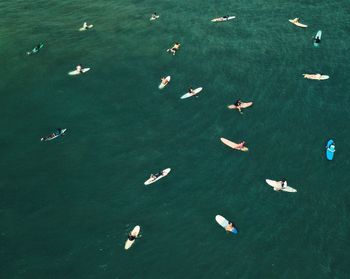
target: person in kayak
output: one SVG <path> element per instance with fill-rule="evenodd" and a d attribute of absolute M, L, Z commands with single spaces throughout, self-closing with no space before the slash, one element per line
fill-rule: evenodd
<path fill-rule="evenodd" d="M 169 51 L 174 55 L 175 55 L 177 51 L 178 51 L 180 47 L 180 43 L 176 42 L 172 48 L 167 50 L 169 53 Z"/>

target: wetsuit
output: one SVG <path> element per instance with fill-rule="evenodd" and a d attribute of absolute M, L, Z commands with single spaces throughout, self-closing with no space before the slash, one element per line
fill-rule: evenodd
<path fill-rule="evenodd" d="M 130 233 L 128 236 L 128 238 L 131 242 L 132 241 L 136 239 L 136 237 L 131 235 Z"/>

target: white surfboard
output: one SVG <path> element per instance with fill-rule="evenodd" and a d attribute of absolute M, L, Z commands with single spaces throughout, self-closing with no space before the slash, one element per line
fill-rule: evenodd
<path fill-rule="evenodd" d="M 72 75 L 77 75 L 81 74 L 81 72 L 77 70 L 73 70 L 75 71 L 71 71 L 67 74 Z M 90 70 L 90 68 L 83 68 L 81 71 L 84 73 Z"/>
<path fill-rule="evenodd" d="M 157 181 L 166 176 L 170 173 L 171 169 L 172 168 L 166 168 L 168 169 L 164 169 L 163 172 L 162 170 L 163 174 L 154 179 L 155 178 L 150 178 L 144 182 L 144 185 L 149 185 Z"/>
<path fill-rule="evenodd" d="M 159 88 L 159 89 L 163 89 L 164 87 L 168 85 L 171 79 L 171 76 L 168 76 L 164 79 L 168 82 L 165 84 L 162 82 L 160 83 Z"/>
<path fill-rule="evenodd" d="M 138 235 L 140 231 L 140 226 L 136 225 L 138 226 L 135 226 L 133 230 L 129 233 L 136 238 Z M 126 250 L 127 250 L 132 246 L 135 241 L 135 240 L 136 239 L 132 240 L 127 239 L 127 240 L 124 247 L 125 249 Z"/>
<path fill-rule="evenodd" d="M 237 17 L 234 16 L 230 16 L 226 18 L 221 17 L 219 18 L 215 18 L 210 21 L 212 22 L 222 22 L 234 19 L 235 18 Z"/>
<path fill-rule="evenodd" d="M 329 79 L 329 76 L 328 75 L 314 74 L 303 74 L 304 78 L 314 80 L 325 80 Z"/>
<path fill-rule="evenodd" d="M 194 88 L 193 93 L 187 93 L 181 96 L 181 99 L 185 99 L 196 95 L 201 92 L 203 88 L 201 87 L 195 89 Z"/>
<path fill-rule="evenodd" d="M 281 187 L 281 183 L 280 181 L 276 181 L 269 179 L 267 179 L 265 180 L 267 184 L 275 189 L 279 189 L 282 191 L 289 192 L 297 192 L 297 190 L 289 186 L 286 186 L 281 189 L 280 189 Z"/>

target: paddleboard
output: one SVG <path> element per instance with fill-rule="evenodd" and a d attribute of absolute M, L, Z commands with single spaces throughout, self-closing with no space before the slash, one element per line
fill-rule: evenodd
<path fill-rule="evenodd" d="M 133 230 L 130 233 L 132 236 L 137 237 L 140 231 L 140 226 L 136 225 L 138 226 L 135 226 Z M 135 240 L 136 239 L 132 240 L 127 239 L 127 240 L 124 247 L 125 249 L 126 250 L 127 250 L 132 246 L 135 241 Z"/>
<path fill-rule="evenodd" d="M 168 85 L 171 79 L 171 76 L 168 76 L 164 79 L 168 82 L 165 84 L 164 84 L 161 82 L 159 86 L 159 89 L 163 89 L 166 85 Z"/>
<path fill-rule="evenodd" d="M 67 74 L 72 75 L 77 75 L 81 74 L 80 71 L 76 70 L 72 71 L 71 71 Z M 90 68 L 83 68 L 82 71 L 84 73 L 90 70 Z"/>
<path fill-rule="evenodd" d="M 318 43 L 317 44 L 316 39 L 317 37 L 320 41 L 322 36 L 322 32 L 320 29 L 315 36 L 314 39 L 314 46 L 317 47 L 319 46 L 320 42 Z"/>
<path fill-rule="evenodd" d="M 43 137 L 39 140 L 44 141 L 50 141 L 58 137 L 63 135 L 66 131 L 68 129 L 61 129 L 60 133 L 57 129 L 55 132 L 48 136 L 44 137 Z"/>
<path fill-rule="evenodd" d="M 166 176 L 170 173 L 171 169 L 172 168 L 166 168 L 168 169 L 164 169 L 163 172 L 162 170 L 163 174 L 154 179 L 152 178 L 150 178 L 144 182 L 144 185 L 149 185 L 157 181 Z"/>
<path fill-rule="evenodd" d="M 247 152 L 249 149 L 246 147 L 241 148 L 241 149 L 237 147 L 240 145 L 229 140 L 224 138 L 220 138 L 221 141 L 226 145 L 232 148 L 240 151 Z"/>
<path fill-rule="evenodd" d="M 229 224 L 230 222 L 222 216 L 220 215 L 216 215 L 215 219 L 218 224 L 226 230 L 226 228 Z M 233 229 L 232 227 L 231 233 L 236 234 L 238 233 L 237 227 L 236 229 L 234 223 L 233 225 Z"/>
<path fill-rule="evenodd" d="M 86 28 L 82 27 L 78 30 L 80 31 L 85 31 L 92 28 L 93 27 L 92 23 L 91 25 L 87 25 L 87 27 Z"/>
<path fill-rule="evenodd" d="M 268 179 L 265 179 L 266 183 L 275 189 L 279 189 L 282 191 L 289 192 L 297 192 L 297 190 L 289 186 L 288 185 L 284 187 L 281 189 L 280 189 L 281 185 L 281 182 L 280 181 L 276 181 Z"/>
<path fill-rule="evenodd" d="M 235 18 L 235 16 L 230 16 L 226 18 L 221 17 L 219 18 L 215 18 L 210 21 L 212 22 L 221 22 L 231 20 Z"/>
<path fill-rule="evenodd" d="M 299 22 L 294 22 L 295 19 L 289 19 L 290 22 L 295 25 L 302 28 L 306 28 L 308 26 Z"/>
<path fill-rule="evenodd" d="M 247 108 L 253 105 L 253 102 L 241 102 L 240 108 L 243 109 L 243 108 Z M 233 103 L 232 105 L 229 105 L 228 108 L 231 109 L 237 109 L 237 105 L 236 107 Z"/>
<path fill-rule="evenodd" d="M 329 79 L 329 76 L 328 75 L 314 74 L 303 74 L 304 78 L 314 80 L 325 80 Z"/>
<path fill-rule="evenodd" d="M 181 95 L 181 99 L 185 99 L 196 95 L 201 92 L 203 88 L 201 87 L 195 89 L 194 88 L 193 93 L 187 93 L 182 96 Z"/>
<path fill-rule="evenodd" d="M 332 159 L 333 161 L 335 150 L 335 142 L 331 139 L 329 140 L 328 141 L 326 147 L 326 158 L 331 161 Z"/>

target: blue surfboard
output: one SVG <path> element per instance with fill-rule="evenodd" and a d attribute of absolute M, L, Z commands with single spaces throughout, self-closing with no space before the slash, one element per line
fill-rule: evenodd
<path fill-rule="evenodd" d="M 335 142 L 331 139 L 329 140 L 328 141 L 326 147 L 326 155 L 327 159 L 331 161 L 332 159 L 333 161 L 334 154 L 336 150 L 335 149 Z"/>

